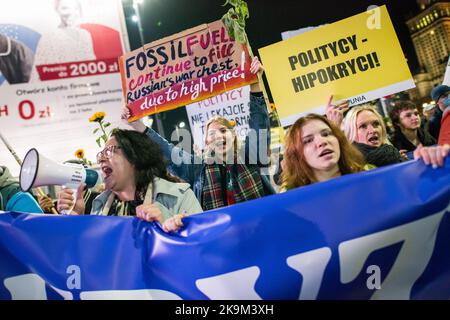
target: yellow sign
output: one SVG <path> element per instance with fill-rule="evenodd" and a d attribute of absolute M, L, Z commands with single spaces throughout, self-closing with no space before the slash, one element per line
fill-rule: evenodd
<path fill-rule="evenodd" d="M 283 127 L 273 127 L 270 129 L 271 135 L 271 144 L 270 148 L 271 150 L 277 148 L 282 147 L 280 146 L 284 145 L 284 136 L 285 136 Z"/>
<path fill-rule="evenodd" d="M 411 88 L 415 86 L 405 58 L 385 5 L 328 25 L 320 27 L 278 43 L 259 49 L 260 54 L 272 94 L 283 126 L 290 125 L 303 114 L 311 112 L 323 113 L 328 98 L 332 93 L 335 100 L 349 99 L 351 105 L 362 103 Z"/>

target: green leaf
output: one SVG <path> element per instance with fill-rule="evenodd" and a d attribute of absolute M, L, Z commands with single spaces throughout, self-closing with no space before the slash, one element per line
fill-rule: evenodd
<path fill-rule="evenodd" d="M 104 127 L 105 128 L 110 126 L 112 124 L 108 122 L 108 123 L 105 124 Z"/>
<path fill-rule="evenodd" d="M 246 2 L 241 0 L 227 0 L 225 4 L 230 4 L 234 7 L 229 9 L 227 13 L 223 15 L 222 20 L 227 29 L 229 36 L 233 39 L 240 43 L 247 43 L 247 37 L 245 31 L 245 21 L 249 16 L 249 12 L 248 7 Z"/>
<path fill-rule="evenodd" d="M 96 128 L 93 132 L 93 134 L 97 133 L 99 130 L 99 128 Z"/>
<path fill-rule="evenodd" d="M 101 149 L 100 139 L 102 138 L 97 138 L 99 139 L 96 139 L 97 144 Z"/>

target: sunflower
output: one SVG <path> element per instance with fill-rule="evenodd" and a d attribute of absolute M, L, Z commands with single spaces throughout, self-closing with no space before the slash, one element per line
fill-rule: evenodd
<path fill-rule="evenodd" d="M 230 120 L 229 123 L 232 127 L 235 127 L 236 123 L 236 121 L 232 120 Z"/>
<path fill-rule="evenodd" d="M 95 112 L 89 119 L 90 122 L 101 122 L 104 118 L 106 114 L 104 113 L 106 112 Z"/>
<path fill-rule="evenodd" d="M 75 156 L 79 159 L 83 159 L 85 155 L 84 152 L 84 150 L 82 149 L 78 149 L 77 151 L 76 149 Z"/>
<path fill-rule="evenodd" d="M 269 105 L 270 109 L 270 112 L 274 112 L 276 109 L 276 107 L 274 103 L 270 103 L 270 107 Z"/>

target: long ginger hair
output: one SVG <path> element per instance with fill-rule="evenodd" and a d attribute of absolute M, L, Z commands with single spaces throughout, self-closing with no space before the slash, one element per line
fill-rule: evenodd
<path fill-rule="evenodd" d="M 283 188 L 288 190 L 294 188 L 311 184 L 317 182 L 312 169 L 307 162 L 303 152 L 304 146 L 302 136 L 302 128 L 309 122 L 313 120 L 318 120 L 323 122 L 331 129 L 332 133 L 337 139 L 339 143 L 340 153 L 340 158 L 338 162 L 339 169 L 342 175 L 364 171 L 365 161 L 361 153 L 349 143 L 343 132 L 333 123 L 323 116 L 315 114 L 310 114 L 297 120 L 289 130 L 285 142 L 285 150 L 283 163 L 282 184 Z"/>

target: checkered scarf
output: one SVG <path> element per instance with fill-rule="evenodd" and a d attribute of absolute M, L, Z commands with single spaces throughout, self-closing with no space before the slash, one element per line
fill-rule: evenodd
<path fill-rule="evenodd" d="M 202 206 L 204 210 L 209 210 L 253 199 L 259 198 L 265 195 L 264 189 L 261 177 L 257 166 L 249 166 L 241 164 L 223 165 L 213 164 L 205 166 L 205 184 L 202 193 Z"/>

